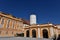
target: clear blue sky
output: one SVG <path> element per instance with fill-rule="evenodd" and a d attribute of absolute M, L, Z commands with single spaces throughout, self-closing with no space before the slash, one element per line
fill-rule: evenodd
<path fill-rule="evenodd" d="M 30 13 L 35 13 L 37 16 L 37 23 L 42 24 L 40 23 L 45 23 L 50 22 L 56 24 L 60 24 L 60 0 L 0 0 L 0 11 L 1 11 L 12 14 L 13 15 L 17 17 L 23 18 L 27 20 L 29 20 Z"/>

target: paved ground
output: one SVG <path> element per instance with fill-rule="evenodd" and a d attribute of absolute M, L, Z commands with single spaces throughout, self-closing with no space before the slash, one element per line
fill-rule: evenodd
<path fill-rule="evenodd" d="M 45 39 L 37 38 L 31 38 L 19 37 L 0 37 L 0 40 L 53 40 L 51 39 L 47 39 L 43 38 Z"/>

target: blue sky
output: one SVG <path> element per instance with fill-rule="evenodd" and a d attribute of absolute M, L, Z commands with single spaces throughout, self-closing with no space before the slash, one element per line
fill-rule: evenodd
<path fill-rule="evenodd" d="M 23 18 L 24 19 L 29 20 L 29 17 L 31 13 L 35 13 L 37 16 L 37 22 L 38 24 L 51 22 L 52 23 L 56 24 L 60 24 L 60 0 L 0 0 L 0 11 L 8 13 L 13 15 L 19 18 Z"/>

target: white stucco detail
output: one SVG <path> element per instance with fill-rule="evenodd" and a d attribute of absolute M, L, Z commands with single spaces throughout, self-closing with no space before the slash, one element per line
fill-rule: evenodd
<path fill-rule="evenodd" d="M 60 28 L 60 25 L 57 25 L 58 28 Z"/>
<path fill-rule="evenodd" d="M 38 28 L 38 38 L 40 38 L 40 28 Z"/>
<path fill-rule="evenodd" d="M 45 29 L 48 30 L 48 28 L 42 28 L 41 30 Z"/>
<path fill-rule="evenodd" d="M 58 30 L 56 28 L 56 35 L 58 38 Z"/>
<path fill-rule="evenodd" d="M 54 35 L 54 31 L 52 26 L 50 29 L 51 37 L 55 36 Z"/>
<path fill-rule="evenodd" d="M 26 26 L 30 26 L 26 24 L 24 24 L 23 27 L 24 29 Z"/>

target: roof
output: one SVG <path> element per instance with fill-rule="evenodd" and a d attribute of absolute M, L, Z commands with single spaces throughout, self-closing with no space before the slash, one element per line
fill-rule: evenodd
<path fill-rule="evenodd" d="M 22 19 L 23 23 L 26 24 L 30 25 L 30 21 L 28 20 L 26 20 Z"/>
<path fill-rule="evenodd" d="M 17 20 L 22 21 L 21 18 L 18 18 L 8 13 L 2 12 L 0 10 L 0 15 L 5 17 Z"/>
<path fill-rule="evenodd" d="M 7 13 L 0 11 L 1 14 L 8 15 L 13 17 L 16 18 L 16 17 L 8 13 Z"/>

